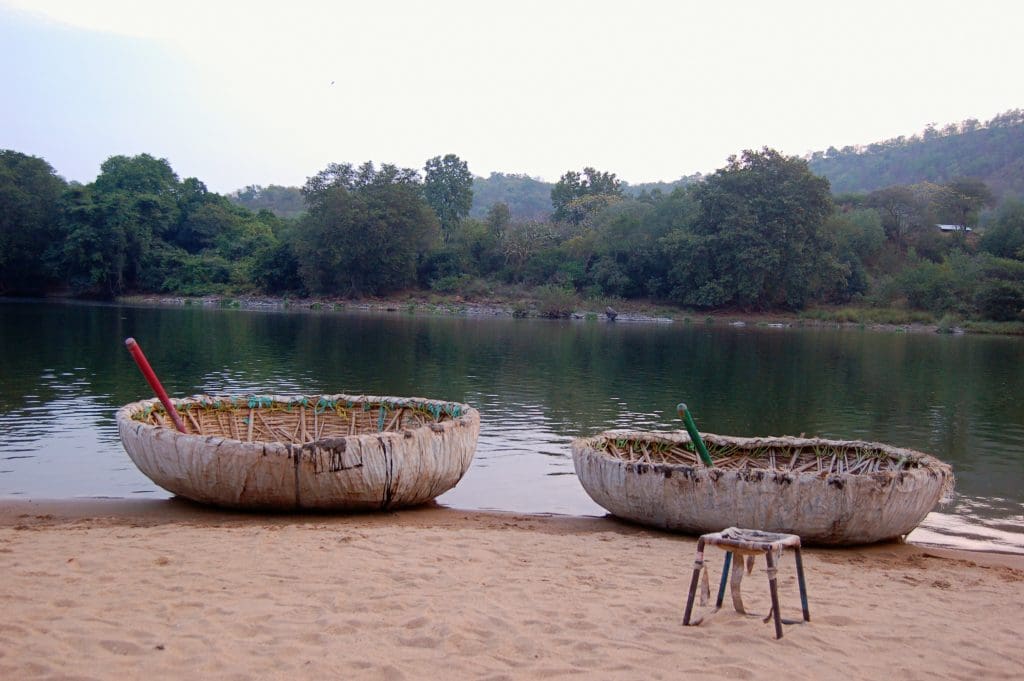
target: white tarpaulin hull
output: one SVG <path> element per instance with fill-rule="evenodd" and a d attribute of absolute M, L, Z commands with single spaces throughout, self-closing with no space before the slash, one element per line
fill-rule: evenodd
<path fill-rule="evenodd" d="M 632 460 L 611 454 L 606 443 L 650 442 L 665 447 L 690 443 L 688 434 L 680 432 L 655 433 L 612 431 L 597 437 L 575 440 L 572 448 L 577 477 L 593 500 L 616 516 L 666 529 L 699 534 L 737 527 L 799 535 L 807 544 L 863 544 L 904 536 L 914 529 L 953 485 L 951 467 L 926 454 L 875 443 L 833 441 L 793 438 L 733 438 L 708 434 L 702 435 L 709 448 L 728 448 L 735 458 L 744 453 L 772 451 L 786 452 L 785 461 L 796 460 L 799 453 L 830 447 L 835 451 L 871 450 L 873 457 L 887 456 L 901 466 L 912 460 L 912 468 L 861 473 L 785 470 L 785 466 L 762 468 L 752 465 L 733 470 L 694 464 L 659 461 L 655 455 Z M 870 470 L 869 460 L 862 467 Z"/>

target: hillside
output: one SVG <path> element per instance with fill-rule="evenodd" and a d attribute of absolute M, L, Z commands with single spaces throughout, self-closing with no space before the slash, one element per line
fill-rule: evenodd
<path fill-rule="evenodd" d="M 977 178 L 986 183 L 996 197 L 1024 197 L 1024 109 L 1005 112 L 984 123 L 969 120 L 939 128 L 931 125 L 919 135 L 900 137 L 876 143 L 815 152 L 806 158 L 813 173 L 829 178 L 833 193 L 865 193 L 895 185 L 911 185 L 923 182 L 943 184 L 962 177 Z M 547 220 L 552 212 L 551 191 L 555 184 L 528 175 L 492 172 L 488 177 L 474 177 L 471 217 L 482 219 L 496 202 L 508 204 L 513 221 Z M 267 209 L 281 217 L 296 217 L 305 207 L 299 188 L 253 185 L 229 194 L 230 200 L 251 210 Z M 669 182 L 623 183 L 624 193 L 634 196 L 657 191 L 667 194 L 677 187 L 688 185 L 703 179 L 698 173 Z"/>
<path fill-rule="evenodd" d="M 834 193 L 864 193 L 894 185 L 909 185 L 927 181 L 940 184 L 962 177 L 976 178 L 985 182 L 997 197 L 1024 196 L 1024 110 L 1017 109 L 1003 113 L 984 123 L 971 119 L 939 129 L 931 125 L 920 135 L 896 138 L 864 146 L 853 146 L 812 153 L 808 159 L 812 171 L 829 179 Z"/>
<path fill-rule="evenodd" d="M 518 220 L 547 220 L 552 212 L 551 191 L 555 184 L 521 174 L 492 173 L 487 178 L 475 177 L 473 185 L 473 204 L 470 215 L 475 218 L 483 218 L 494 203 L 502 202 L 508 205 L 513 219 Z M 690 176 L 682 176 L 678 180 L 667 182 L 653 182 L 633 184 L 623 181 L 622 186 L 625 195 L 634 196 L 659 191 L 664 194 L 668 194 L 678 187 L 682 187 L 701 180 L 702 175 L 698 173 Z"/>
<path fill-rule="evenodd" d="M 551 197 L 552 184 L 524 174 L 509 174 L 493 172 L 487 178 L 475 177 L 473 183 L 473 201 L 470 216 L 476 218 L 483 218 L 495 203 L 506 203 L 514 220 L 546 220 L 552 212 Z"/>

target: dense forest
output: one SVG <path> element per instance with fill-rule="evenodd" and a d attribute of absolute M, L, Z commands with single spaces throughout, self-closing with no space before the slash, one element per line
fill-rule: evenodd
<path fill-rule="evenodd" d="M 64 294 L 104 299 L 128 293 L 289 295 L 342 298 L 421 290 L 473 299 L 510 295 L 534 300 L 541 314 L 561 317 L 589 298 L 593 307 L 630 299 L 661 302 L 697 310 L 791 311 L 848 305 L 860 310 L 897 310 L 950 324 L 965 320 L 1024 321 L 1024 204 L 1004 184 L 994 188 L 984 179 L 957 176 L 941 182 L 921 181 L 835 195 L 828 179 L 813 171 L 815 160 L 786 156 L 768 148 L 745 151 L 716 172 L 659 187 L 629 187 L 613 173 L 592 168 L 566 172 L 553 186 L 524 176 L 492 174 L 484 186 L 454 153 L 427 160 L 422 169 L 334 163 L 309 178 L 301 189 L 251 186 L 228 197 L 211 192 L 196 178 L 180 179 L 166 160 L 147 155 L 110 157 L 91 184 L 66 183 L 45 160 L 10 150 L 0 151 L 0 295 Z M 484 212 L 477 189 L 494 191 Z M 519 213 L 501 198 L 518 197 Z M 970 132 L 1001 127 L 990 122 Z"/>

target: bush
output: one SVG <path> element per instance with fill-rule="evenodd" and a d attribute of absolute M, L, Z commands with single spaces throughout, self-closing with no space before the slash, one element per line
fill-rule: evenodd
<path fill-rule="evenodd" d="M 1024 320 L 1024 286 L 1017 282 L 1002 280 L 983 282 L 975 296 L 975 304 L 981 316 L 987 319 L 1004 322 L 1019 320 Z"/>
<path fill-rule="evenodd" d="M 535 293 L 537 298 L 540 316 L 548 318 L 565 318 L 570 317 L 576 306 L 576 297 L 574 292 L 562 287 L 551 285 L 546 285 L 538 288 Z"/>
<path fill-rule="evenodd" d="M 219 256 L 203 254 L 199 255 L 179 254 L 172 272 L 167 275 L 160 287 L 160 291 L 180 293 L 187 295 L 212 295 L 223 294 L 231 291 L 232 269 L 231 263 Z"/>
<path fill-rule="evenodd" d="M 435 290 L 446 292 L 443 287 L 450 286 L 466 269 L 466 264 L 459 254 L 449 248 L 431 253 L 424 258 L 418 267 L 418 279 L 421 285 L 426 285 Z M 441 288 L 437 287 L 440 282 Z"/>
<path fill-rule="evenodd" d="M 937 333 L 954 333 L 961 329 L 961 321 L 957 316 L 949 314 L 945 314 L 939 321 L 937 325 Z"/>
<path fill-rule="evenodd" d="M 290 244 L 286 242 L 282 242 L 275 245 L 262 248 L 256 252 L 252 260 L 250 271 L 252 281 L 263 291 L 267 293 L 278 293 L 286 291 L 305 292 L 305 288 L 299 275 L 299 265 L 298 260 Z"/>
<path fill-rule="evenodd" d="M 461 275 L 449 274 L 434 280 L 430 286 L 431 290 L 445 294 L 452 294 L 457 292 L 466 280 L 472 279 L 467 275 Z"/>

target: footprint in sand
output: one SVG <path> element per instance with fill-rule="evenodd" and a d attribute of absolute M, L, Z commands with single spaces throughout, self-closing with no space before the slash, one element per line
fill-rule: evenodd
<path fill-rule="evenodd" d="M 107 640 L 100 641 L 100 646 L 109 651 L 115 654 L 122 655 L 139 655 L 143 653 L 143 649 L 139 646 L 133 643 L 127 641 Z"/>
<path fill-rule="evenodd" d="M 407 638 L 399 637 L 398 640 L 401 645 L 408 647 L 428 649 L 433 649 L 441 647 L 441 641 L 440 639 L 427 636 L 419 636 L 417 637 L 411 637 Z"/>
<path fill-rule="evenodd" d="M 429 620 L 425 617 L 418 617 L 405 623 L 403 626 L 408 629 L 414 629 L 421 628 L 428 624 Z"/>

